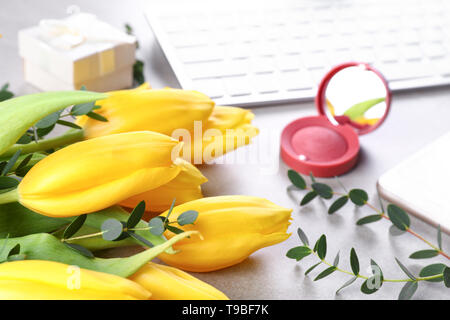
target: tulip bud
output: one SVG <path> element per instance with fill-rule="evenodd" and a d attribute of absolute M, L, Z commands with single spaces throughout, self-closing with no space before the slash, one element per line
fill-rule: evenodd
<path fill-rule="evenodd" d="M 183 148 L 183 156 L 186 158 L 185 154 L 191 154 L 191 160 L 194 164 L 209 163 L 215 158 L 219 157 L 242 146 L 249 144 L 254 137 L 260 132 L 255 126 L 251 125 L 254 115 L 251 111 L 237 107 L 221 106 L 216 106 L 207 121 L 204 125 L 200 134 L 194 131 L 192 143 L 187 143 L 187 139 L 182 140 L 186 142 Z"/>
<path fill-rule="evenodd" d="M 158 256 L 161 260 L 170 265 L 184 270 L 196 272 L 205 272 L 217 270 L 231 266 L 241 262 L 256 250 L 279 243 L 287 239 L 291 235 L 286 233 L 291 215 L 292 210 L 284 208 L 262 198 L 246 196 L 217 196 L 192 201 L 175 207 L 170 216 L 170 221 L 176 221 L 178 216 L 182 213 L 189 210 L 196 210 L 199 214 L 194 224 L 181 226 L 176 223 L 172 225 L 183 230 L 196 230 L 201 233 L 203 240 L 197 239 L 181 240 L 172 247 L 176 250 L 180 250 L 177 254 L 169 255 L 164 253 Z M 164 235 L 169 238 L 175 235 L 167 230 Z M 166 211 L 163 216 L 167 215 Z"/>
<path fill-rule="evenodd" d="M 39 162 L 29 171 L 19 185 L 18 190 L 18 200 L 24 206 L 41 214 L 54 217 L 67 217 L 98 211 L 118 203 L 133 196 L 158 187 L 168 182 L 178 175 L 181 169 L 173 161 L 174 153 L 180 146 L 179 142 L 167 136 L 153 132 L 144 131 L 111 135 L 97 138 L 73 144 L 57 151 Z"/>
<path fill-rule="evenodd" d="M 155 212 L 162 212 L 169 209 L 174 199 L 176 199 L 176 205 L 201 198 L 203 197 L 200 185 L 208 181 L 197 168 L 188 162 L 178 158 L 176 162 L 181 169 L 180 173 L 172 180 L 165 184 L 157 188 L 132 197 L 122 202 L 121 205 L 130 208 L 134 208 L 137 204 L 143 200 L 146 202 L 148 211 Z"/>
<path fill-rule="evenodd" d="M 104 300 L 123 300 L 150 299 L 151 293 L 138 284 L 130 280 L 115 275 L 88 270 L 52 261 L 30 260 L 23 260 L 21 261 L 7 262 L 0 264 L 0 300 L 7 300 L 23 299 L 30 300 L 57 300 L 66 299 L 89 300 L 93 299 Z"/>
<path fill-rule="evenodd" d="M 81 117 L 77 122 L 78 125 L 82 126 L 85 132 L 85 137 L 89 139 L 95 137 L 116 133 L 145 130 L 153 131 L 169 135 L 176 129 L 181 128 L 192 130 L 193 126 L 195 120 L 202 121 L 206 121 L 213 109 L 214 103 L 210 98 L 203 94 L 195 91 L 176 89 L 150 89 L 144 85 L 136 89 L 116 91 L 108 93 L 109 96 L 105 99 L 96 101 L 96 105 L 102 107 L 95 111 L 109 120 L 106 122 L 97 121 L 86 116 Z"/>
<path fill-rule="evenodd" d="M 151 300 L 228 300 L 227 296 L 212 286 L 182 271 L 175 268 L 157 264 L 150 262 L 143 267 L 129 278 L 130 280 L 134 281 L 152 293 Z"/>

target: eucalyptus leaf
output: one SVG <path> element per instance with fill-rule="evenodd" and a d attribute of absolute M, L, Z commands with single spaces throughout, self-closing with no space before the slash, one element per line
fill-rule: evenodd
<path fill-rule="evenodd" d="M 133 238 L 137 240 L 139 242 L 150 248 L 154 246 L 153 244 L 143 237 L 139 235 L 132 231 L 128 231 L 127 233 Z"/>
<path fill-rule="evenodd" d="M 76 232 L 80 230 L 86 220 L 86 213 L 75 218 L 68 226 L 65 230 L 63 236 L 64 239 L 67 239 L 73 236 Z"/>
<path fill-rule="evenodd" d="M 383 284 L 384 278 L 383 274 L 381 269 L 375 261 L 371 259 L 371 264 L 372 274 L 374 274 L 367 279 L 366 279 L 361 286 L 361 291 L 366 294 L 372 294 L 379 290 Z"/>
<path fill-rule="evenodd" d="M 59 119 L 59 118 L 61 114 L 62 110 L 58 111 L 57 111 L 43 118 L 35 124 L 35 127 L 39 129 L 47 128 L 50 127 L 54 126 Z"/>
<path fill-rule="evenodd" d="M 350 200 L 356 205 L 359 206 L 363 206 L 368 200 L 368 196 L 367 192 L 361 189 L 351 189 L 349 193 Z"/>
<path fill-rule="evenodd" d="M 416 281 L 416 279 L 412 273 L 396 258 L 395 259 L 396 261 L 399 266 L 402 270 L 411 280 Z"/>
<path fill-rule="evenodd" d="M 305 246 L 309 246 L 309 241 L 306 235 L 303 230 L 299 227 L 298 226 L 297 233 L 300 239 Z"/>
<path fill-rule="evenodd" d="M 319 238 L 317 248 L 317 253 L 319 257 L 321 260 L 325 258 L 326 256 L 327 250 L 327 246 L 326 237 L 327 236 L 323 235 Z"/>
<path fill-rule="evenodd" d="M 167 230 L 175 234 L 179 234 L 184 232 L 185 231 L 181 229 L 173 226 L 168 225 L 167 228 Z"/>
<path fill-rule="evenodd" d="M 354 274 L 357 275 L 358 275 L 360 270 L 360 266 L 358 257 L 354 248 L 352 248 L 350 252 L 350 260 L 351 268 Z"/>
<path fill-rule="evenodd" d="M 416 281 L 406 282 L 405 284 L 401 290 L 399 295 L 398 300 L 409 300 L 413 296 L 416 291 L 418 287 L 418 283 Z"/>
<path fill-rule="evenodd" d="M 340 291 L 345 288 L 349 286 L 355 282 L 358 278 L 356 275 L 355 277 L 353 277 L 341 286 L 336 292 L 336 294 L 339 294 Z"/>
<path fill-rule="evenodd" d="M 438 255 L 440 253 L 436 250 L 422 250 L 415 252 L 410 255 L 409 258 L 414 259 L 426 259 L 434 257 Z"/>
<path fill-rule="evenodd" d="M 328 214 L 332 214 L 334 213 L 343 207 L 348 201 L 348 196 L 344 195 L 333 202 L 333 203 L 330 207 L 328 211 Z"/>
<path fill-rule="evenodd" d="M 132 211 L 127 221 L 126 226 L 129 229 L 134 228 L 139 222 L 142 218 L 144 213 L 145 213 L 145 209 L 146 205 L 145 206 L 145 201 L 142 201 L 138 203 L 138 204 Z"/>
<path fill-rule="evenodd" d="M 176 200 L 175 198 L 174 198 L 168 211 L 167 215 L 165 217 L 164 223 L 166 226 L 169 222 L 169 218 L 175 206 Z"/>
<path fill-rule="evenodd" d="M 338 252 L 334 260 L 333 265 L 333 266 L 337 267 L 339 263 L 340 257 L 340 253 Z"/>
<path fill-rule="evenodd" d="M 73 106 L 71 109 L 70 113 L 74 116 L 80 116 L 85 115 L 93 110 L 95 106 L 95 102 L 88 102 L 86 103 L 78 104 Z"/>
<path fill-rule="evenodd" d="M 34 154 L 35 153 L 31 153 L 31 154 L 26 155 L 21 162 L 17 165 L 16 170 L 20 170 L 25 167 L 29 162 L 30 164 L 30 160 L 33 158 Z"/>
<path fill-rule="evenodd" d="M 305 205 L 314 199 L 317 195 L 318 194 L 314 191 L 311 191 L 307 193 L 303 198 L 300 203 L 301 206 Z"/>
<path fill-rule="evenodd" d="M 0 189 L 4 189 L 15 188 L 19 183 L 20 182 L 16 179 L 11 177 L 5 176 L 0 176 Z"/>
<path fill-rule="evenodd" d="M 15 152 L 13 156 L 12 156 L 4 167 L 0 175 L 4 176 L 5 175 L 8 173 L 15 164 L 19 157 L 21 153 L 21 152 L 20 148 L 19 150 Z"/>
<path fill-rule="evenodd" d="M 290 169 L 289 171 L 288 169 L 288 177 L 292 184 L 296 187 L 303 190 L 304 189 L 306 188 L 306 183 L 302 176 L 295 171 Z"/>
<path fill-rule="evenodd" d="M 395 205 L 391 204 L 389 204 L 387 208 L 388 214 L 389 217 L 392 223 L 399 229 L 404 231 L 408 230 L 410 225 L 410 221 L 409 217 L 404 210 Z"/>
<path fill-rule="evenodd" d="M 104 117 L 97 113 L 90 111 L 92 112 L 87 113 L 86 116 L 88 116 L 88 117 L 98 121 L 104 122 L 108 122 L 108 120 Z"/>
<path fill-rule="evenodd" d="M 362 225 L 375 222 L 381 220 L 382 218 L 383 217 L 379 214 L 374 214 L 376 215 L 371 215 L 364 217 L 360 219 L 355 223 L 358 225 Z"/>
<path fill-rule="evenodd" d="M 109 95 L 102 93 L 97 93 L 85 91 L 61 91 L 57 92 L 46 92 L 27 95 L 11 99 L 0 102 L 0 156 L 11 146 L 32 126 L 41 119 L 56 111 L 61 110 L 73 104 L 89 102 L 105 98 Z"/>
<path fill-rule="evenodd" d="M 310 248 L 305 246 L 300 246 L 292 248 L 291 248 L 286 254 L 287 257 L 299 261 L 305 257 L 310 255 L 312 252 Z"/>
<path fill-rule="evenodd" d="M 331 199 L 333 195 L 333 192 L 330 186 L 326 185 L 326 184 L 314 182 L 312 185 L 313 190 L 321 197 L 325 199 Z"/>
<path fill-rule="evenodd" d="M 11 248 L 7 255 L 9 257 L 13 255 L 16 255 L 20 253 L 21 249 L 20 244 L 18 243 L 13 247 Z"/>
<path fill-rule="evenodd" d="M 336 267 L 334 266 L 332 266 L 328 268 L 321 272 L 314 280 L 315 281 L 317 281 L 331 274 L 335 271 L 336 271 Z"/>
<path fill-rule="evenodd" d="M 438 225 L 437 230 L 437 240 L 439 249 L 442 250 L 442 233 L 440 225 Z"/>
<path fill-rule="evenodd" d="M 71 243 L 64 242 L 64 246 L 65 245 L 69 248 L 88 258 L 94 258 L 94 256 L 92 252 L 86 248 L 80 245 Z"/>
<path fill-rule="evenodd" d="M 177 219 L 177 223 L 181 226 L 183 226 L 189 224 L 193 224 L 197 218 L 199 213 L 197 213 L 199 212 L 194 210 L 190 210 L 185 212 L 184 212 L 180 215 L 179 215 Z"/>
<path fill-rule="evenodd" d="M 443 275 L 444 283 L 447 288 L 450 288 L 450 268 L 446 266 L 443 272 Z"/>
<path fill-rule="evenodd" d="M 32 260 L 46 260 L 59 262 L 71 265 L 76 265 L 81 268 L 113 274 L 127 278 L 133 274 L 149 261 L 153 259 L 163 252 L 167 250 L 178 241 L 199 232 L 191 231 L 173 237 L 169 240 L 152 248 L 131 256 L 123 258 L 89 258 L 82 255 L 71 248 L 52 235 L 46 233 L 34 234 L 18 238 L 9 239 L 6 244 L 6 253 L 19 242 L 23 252 L 27 254 L 27 259 Z M 6 260 L 6 254 L 0 255 L 0 260 Z M 0 238 L 0 248 L 6 240 Z"/>
<path fill-rule="evenodd" d="M 317 263 L 312 266 L 305 272 L 305 276 L 307 275 L 312 271 L 319 265 L 322 263 L 321 261 Z"/>
<path fill-rule="evenodd" d="M 64 126 L 76 129 L 81 129 L 83 128 L 78 125 L 72 122 L 67 121 L 59 119 L 56 123 Z"/>
<path fill-rule="evenodd" d="M 444 270 L 446 267 L 446 265 L 441 263 L 436 263 L 427 266 L 423 268 L 422 269 L 419 274 L 420 277 L 429 277 L 438 275 L 442 275 Z M 443 276 L 440 277 L 432 279 L 425 281 L 432 282 L 439 282 L 443 281 Z"/>

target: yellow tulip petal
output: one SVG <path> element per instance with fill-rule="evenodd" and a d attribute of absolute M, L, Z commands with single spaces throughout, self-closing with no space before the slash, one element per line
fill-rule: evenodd
<path fill-rule="evenodd" d="M 220 291 L 208 284 L 178 269 L 153 263 L 148 263 L 137 272 L 129 278 L 153 293 L 151 299 L 158 300 L 228 300 L 228 298 Z"/>

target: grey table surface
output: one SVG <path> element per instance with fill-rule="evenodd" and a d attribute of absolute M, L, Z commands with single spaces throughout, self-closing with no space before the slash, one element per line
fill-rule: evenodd
<path fill-rule="evenodd" d="M 267 106 L 252 109 L 256 116 L 254 122 L 261 130 L 261 134 L 250 147 L 242 148 L 233 153 L 233 157 L 247 157 L 248 161 L 226 161 L 222 164 L 201 166 L 201 170 L 209 179 L 204 188 L 205 196 L 235 194 L 253 195 L 266 198 L 282 206 L 293 208 L 293 220 L 289 230 L 293 235 L 285 242 L 259 251 L 238 265 L 219 271 L 194 275 L 220 289 L 233 299 L 396 299 L 402 284 L 387 283 L 375 294 L 368 296 L 361 293 L 358 285 L 354 285 L 335 295 L 336 289 L 349 279 L 348 275 L 336 273 L 318 282 L 312 281 L 317 271 L 305 277 L 303 272 L 316 261 L 311 256 L 298 263 L 285 257 L 288 248 L 299 245 L 296 229 L 300 225 L 313 241 L 325 232 L 328 240 L 328 257 L 331 261 L 339 250 L 341 254 L 341 266 L 349 270 L 349 251 L 353 246 L 359 254 L 362 273 L 368 274 L 369 259 L 373 258 L 382 268 L 386 278 L 406 278 L 394 261 L 396 256 L 415 273 L 432 260 L 421 261 L 408 259 L 409 254 L 417 250 L 426 249 L 426 245 L 410 235 L 392 236 L 389 231 L 390 223 L 385 221 L 361 227 L 355 225 L 355 221 L 371 211 L 367 208 L 355 208 L 350 204 L 337 214 L 329 216 L 326 211 L 327 203 L 316 200 L 310 205 L 300 208 L 298 204 L 303 192 L 295 192 L 296 201 L 287 195 L 286 189 L 289 183 L 286 173 L 288 168 L 279 157 L 279 136 L 284 126 L 294 119 L 316 113 L 313 101 L 295 104 Z M 38 92 L 23 80 L 22 61 L 18 55 L 17 30 L 35 25 L 43 18 L 63 18 L 69 6 L 76 5 L 83 11 L 93 13 L 114 26 L 121 27 L 127 22 L 132 25 L 141 45 L 137 56 L 145 61 L 145 77 L 156 88 L 167 86 L 178 87 L 177 82 L 143 15 L 144 1 L 102 0 L 98 1 L 52 0 L 18 0 L 12 1 L 0 0 L 0 32 L 3 36 L 0 40 L 0 84 L 9 82 L 13 91 L 19 95 Z M 376 204 L 376 181 L 382 173 L 449 130 L 450 108 L 450 87 L 394 93 L 391 113 L 384 124 L 375 132 L 361 137 L 360 141 L 362 148 L 358 165 L 340 179 L 347 188 L 358 187 L 368 191 L 372 201 Z M 450 299 L 450 292 L 442 284 L 421 282 L 414 299 Z M 412 227 L 426 238 L 435 241 L 437 230 L 412 216 Z M 450 238 L 445 234 L 443 240 L 445 250 L 450 250 Z M 340 187 L 334 179 L 322 179 L 338 189 Z M 449 263 L 444 257 L 435 257 L 432 262 Z"/>

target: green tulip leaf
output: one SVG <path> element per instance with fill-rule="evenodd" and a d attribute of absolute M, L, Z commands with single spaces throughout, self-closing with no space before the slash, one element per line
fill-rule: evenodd
<path fill-rule="evenodd" d="M 0 156 L 26 133 L 28 128 L 34 125 L 40 120 L 55 112 L 74 104 L 90 102 L 106 98 L 108 94 L 83 91 L 62 91 L 58 92 L 48 92 L 32 94 L 10 99 L 0 102 Z"/>
<path fill-rule="evenodd" d="M 6 243 L 6 249 L 0 256 L 0 261 L 4 261 L 7 257 L 5 253 L 10 251 L 15 245 L 20 244 L 21 250 L 26 256 L 26 260 L 46 260 L 59 262 L 71 265 L 76 265 L 81 268 L 113 274 L 123 277 L 129 277 L 141 268 L 145 264 L 156 257 L 177 242 L 189 236 L 198 233 L 194 231 L 181 233 L 173 237 L 169 240 L 152 248 L 126 258 L 90 258 L 80 254 L 75 248 L 70 248 L 64 243 L 54 236 L 46 233 L 33 234 L 24 237 L 4 239 L 0 239 L 0 248 Z"/>

